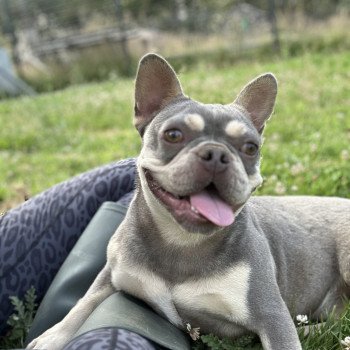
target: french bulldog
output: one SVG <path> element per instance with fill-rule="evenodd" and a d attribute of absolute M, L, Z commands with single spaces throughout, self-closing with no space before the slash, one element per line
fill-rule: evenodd
<path fill-rule="evenodd" d="M 142 138 L 142 149 L 137 162 L 137 184 L 135 194 L 124 220 L 110 240 L 107 250 L 107 263 L 85 295 L 64 319 L 29 344 L 28 349 L 60 349 L 68 342 L 98 304 L 113 293 L 121 290 L 143 300 L 172 323 L 183 330 L 199 327 L 201 332 L 234 338 L 247 333 L 257 333 L 265 350 L 300 350 L 301 346 L 293 319 L 294 315 L 305 314 L 314 319 L 324 317 L 333 309 L 340 312 L 350 294 L 350 199 L 298 196 L 272 197 L 251 195 L 263 181 L 259 171 L 260 151 L 264 127 L 273 110 L 277 91 L 277 81 L 271 72 L 261 75 L 246 85 L 233 102 L 228 105 L 199 103 L 186 96 L 172 67 L 161 56 L 149 54 L 141 58 L 136 79 L 134 124 Z"/>

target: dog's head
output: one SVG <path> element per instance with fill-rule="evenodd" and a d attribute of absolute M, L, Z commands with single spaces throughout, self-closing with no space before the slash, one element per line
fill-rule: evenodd
<path fill-rule="evenodd" d="M 138 161 L 138 168 L 142 190 L 148 205 L 154 214 L 166 216 L 166 220 L 174 220 L 182 228 L 191 233 L 213 233 L 233 223 L 240 210 L 251 194 L 262 182 L 259 170 L 259 152 L 262 141 L 261 135 L 266 121 L 272 112 L 277 92 L 277 83 L 275 77 L 269 73 L 260 76 L 245 86 L 234 102 L 226 105 L 216 104 L 205 104 L 192 100 L 184 95 L 179 81 L 173 69 L 164 59 L 154 54 L 148 54 L 141 59 L 136 79 L 134 124 L 142 137 L 143 145 Z"/>

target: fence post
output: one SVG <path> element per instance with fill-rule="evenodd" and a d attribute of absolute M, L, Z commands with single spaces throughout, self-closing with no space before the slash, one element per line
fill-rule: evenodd
<path fill-rule="evenodd" d="M 270 24 L 273 43 L 272 44 L 274 52 L 279 53 L 280 53 L 280 43 L 278 27 L 277 25 L 276 12 L 275 0 L 269 0 L 268 3 L 268 17 Z"/>
<path fill-rule="evenodd" d="M 123 6 L 122 8 L 121 0 L 114 0 L 115 6 L 116 15 L 118 22 L 118 26 L 121 33 L 121 41 L 120 41 L 122 52 L 123 58 L 124 72 L 128 75 L 132 74 L 131 73 L 131 56 L 129 51 L 127 39 L 126 34 L 126 29 L 124 19 Z"/>

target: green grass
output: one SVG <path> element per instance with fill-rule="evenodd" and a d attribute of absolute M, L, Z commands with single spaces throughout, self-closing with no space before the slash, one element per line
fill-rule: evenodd
<path fill-rule="evenodd" d="M 348 350 L 342 345 L 341 341 L 350 336 L 350 303 L 349 302 L 341 315 L 335 316 L 332 312 L 324 322 L 311 322 L 306 325 L 301 325 L 297 327 L 297 330 L 303 350 Z M 193 350 L 263 350 L 262 346 L 257 336 L 252 335 L 244 336 L 234 341 L 228 338 L 220 339 L 211 333 L 210 335 L 202 335 L 199 340 L 193 345 Z"/>
<path fill-rule="evenodd" d="M 265 71 L 273 71 L 279 80 L 279 93 L 275 112 L 266 129 L 263 152 L 262 172 L 266 180 L 258 194 L 301 194 L 350 196 L 350 166 L 349 155 L 350 130 L 349 101 L 350 56 L 348 52 L 309 54 L 284 60 L 277 59 L 262 63 L 255 61 L 217 68 L 211 64 L 200 63 L 194 67 L 180 69 L 180 77 L 186 93 L 193 98 L 201 101 L 225 103 L 232 101 L 241 88 L 248 80 Z M 133 79 L 119 79 L 97 84 L 90 84 L 71 87 L 61 91 L 39 95 L 33 98 L 24 98 L 0 101 L 0 208 L 8 208 L 22 201 L 25 195 L 31 196 L 60 181 L 104 163 L 137 155 L 140 145 L 139 137 L 132 125 L 133 95 Z"/>
<path fill-rule="evenodd" d="M 25 98 L 9 100 L 0 102 L 0 183 L 7 185 L 0 188 L 0 201 L 6 201 L 7 207 L 21 199 L 18 193 L 26 193 L 30 196 L 52 185 L 69 177 L 98 165 L 137 154 L 140 142 L 132 126 L 131 118 L 132 102 L 132 80 L 122 80 L 95 85 L 76 86 L 63 91 L 40 95 L 34 98 Z"/>

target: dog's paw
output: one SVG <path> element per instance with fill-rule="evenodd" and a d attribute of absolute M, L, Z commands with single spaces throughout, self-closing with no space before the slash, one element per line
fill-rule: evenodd
<path fill-rule="evenodd" d="M 56 326 L 48 330 L 28 344 L 26 349 L 31 350 L 37 349 L 38 350 L 61 350 L 70 340 L 71 336 L 65 332 L 58 330 Z"/>
<path fill-rule="evenodd" d="M 67 341 L 62 341 L 62 338 L 59 336 L 46 336 L 42 335 L 35 339 L 28 345 L 26 349 L 35 350 L 33 349 L 40 350 L 61 350 L 66 345 Z"/>

